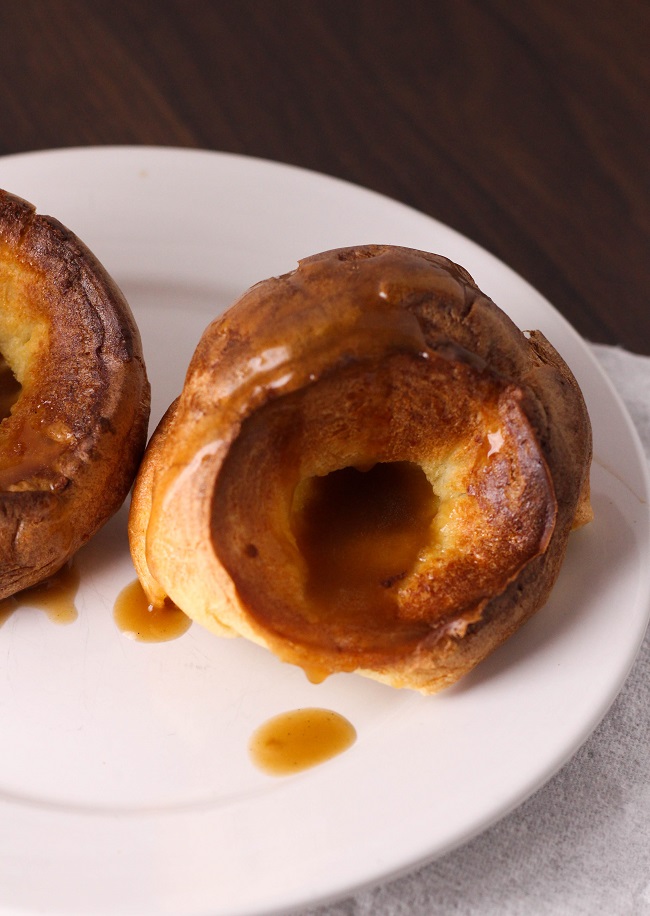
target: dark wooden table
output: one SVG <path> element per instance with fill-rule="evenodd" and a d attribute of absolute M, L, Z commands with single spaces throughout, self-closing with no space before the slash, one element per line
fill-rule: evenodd
<path fill-rule="evenodd" d="M 643 0 L 285 0 L 24 0 L 0 4 L 0 154 L 73 145 L 151 144 L 201 147 L 281 160 L 348 179 L 398 199 L 442 220 L 495 253 L 546 295 L 585 337 L 650 354 L 650 6 Z"/>

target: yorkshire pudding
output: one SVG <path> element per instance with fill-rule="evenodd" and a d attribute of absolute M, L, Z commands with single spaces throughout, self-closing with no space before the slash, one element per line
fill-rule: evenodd
<path fill-rule="evenodd" d="M 589 519 L 590 422 L 578 385 L 562 359 L 539 333 L 525 334 L 478 288 L 464 269 L 435 254 L 390 246 L 372 245 L 326 252 L 303 260 L 294 272 L 256 284 L 206 330 L 191 361 L 184 388 L 152 438 L 136 483 L 130 518 L 131 548 L 138 574 L 152 604 L 170 599 L 195 620 L 221 635 L 243 635 L 304 668 L 315 681 L 334 671 L 354 671 L 396 686 L 432 693 L 454 682 L 512 633 L 545 601 L 560 569 L 571 527 Z"/>
<path fill-rule="evenodd" d="M 51 217 L 36 215 L 33 205 L 0 190 L 0 382 L 2 386 L 0 444 L 0 599 L 53 575 L 122 504 L 133 481 L 145 445 L 149 410 L 149 390 L 138 331 L 126 300 L 91 252 L 68 230 Z"/>

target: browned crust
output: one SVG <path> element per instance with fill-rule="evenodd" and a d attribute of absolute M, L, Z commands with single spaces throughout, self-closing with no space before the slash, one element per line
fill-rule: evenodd
<path fill-rule="evenodd" d="M 456 681 L 503 641 L 546 601 L 560 568 L 573 522 L 587 520 L 591 432 L 585 404 L 573 375 L 548 341 L 536 332 L 525 335 L 476 285 L 464 269 L 442 257 L 399 247 L 370 245 L 321 253 L 302 261 L 294 272 L 256 285 L 206 330 L 189 367 L 186 384 L 160 448 L 154 439 L 135 491 L 150 490 L 139 498 L 131 518 L 132 547 L 142 581 L 171 596 L 188 614 L 218 632 L 234 630 L 312 671 L 355 670 L 394 685 L 432 692 Z M 424 356 L 455 378 L 474 375 L 479 388 L 487 379 L 512 415 L 522 449 L 530 453 L 537 509 L 548 522 L 541 523 L 528 504 L 514 525 L 535 524 L 540 531 L 537 546 L 532 542 L 516 572 L 504 572 L 500 586 L 454 611 L 438 615 L 409 651 L 352 653 L 334 633 L 334 647 L 319 646 L 317 629 L 308 640 L 285 624 L 281 635 L 271 617 L 258 613 L 253 589 L 246 585 L 236 547 L 238 516 L 252 518 L 256 499 L 264 516 L 264 482 L 251 476 L 229 501 L 222 539 L 214 504 L 229 457 L 247 424 L 271 403 L 282 407 L 356 364 L 377 365 L 396 352 L 411 366 Z M 391 445 L 377 451 L 373 460 L 421 460 L 413 440 L 427 437 L 412 422 L 399 441 L 410 442 L 405 451 Z M 304 460 L 287 452 L 282 468 L 268 477 L 268 488 L 291 486 L 291 464 Z M 299 590 L 299 560 L 284 564 L 280 574 L 288 580 L 283 595 Z M 315 456 L 309 473 L 328 473 L 332 468 Z M 363 422 L 363 405 L 353 414 L 348 431 Z M 409 414 L 408 383 L 398 411 Z M 389 421 L 371 413 L 366 422 L 380 426 Z M 423 588 L 412 593 L 421 614 Z M 349 435 L 342 420 L 338 437 Z M 268 511 L 282 514 L 271 500 Z M 327 455 L 326 442 L 317 447 Z"/>
<path fill-rule="evenodd" d="M 0 191 L 0 311 L 9 316 L 5 323 L 15 338 L 25 333 L 26 343 L 20 347 L 22 394 L 0 427 L 0 598 L 32 585 L 55 572 L 117 511 L 128 493 L 146 442 L 150 397 L 139 332 L 125 298 L 97 259 L 73 233 L 51 217 L 36 214 L 34 206 L 4 191 Z M 10 333 L 5 330 L 5 344 L 11 348 Z"/>

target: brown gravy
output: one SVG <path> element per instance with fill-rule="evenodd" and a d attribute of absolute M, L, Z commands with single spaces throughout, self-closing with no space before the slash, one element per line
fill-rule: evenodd
<path fill-rule="evenodd" d="M 321 478 L 311 478 L 303 483 L 303 492 L 298 495 L 299 510 L 294 512 L 294 528 L 297 542 L 308 567 L 307 591 L 312 604 L 341 619 L 360 621 L 367 617 L 370 624 L 380 618 L 393 619 L 396 602 L 395 589 L 413 567 L 423 546 L 427 544 L 431 522 L 436 512 L 436 497 L 422 469 L 414 463 L 378 463 L 368 471 L 347 467 Z"/>
<path fill-rule="evenodd" d="M 20 607 L 32 607 L 44 611 L 52 622 L 59 624 L 68 624 L 74 622 L 78 615 L 75 600 L 80 580 L 79 571 L 73 563 L 68 563 L 63 568 L 40 584 L 26 589 L 0 602 L 0 626 Z"/>
<path fill-rule="evenodd" d="M 117 597 L 114 609 L 114 619 L 118 627 L 124 634 L 137 641 L 150 642 L 168 641 L 179 637 L 189 629 L 192 621 L 168 599 L 163 607 L 156 607 L 150 604 L 140 582 L 136 579 L 124 588 Z"/>
<path fill-rule="evenodd" d="M 16 401 L 21 391 L 21 386 L 18 382 L 3 356 L 0 353 L 0 420 L 10 415 L 11 409 L 13 405 Z"/>
<path fill-rule="evenodd" d="M 356 731 L 350 722 L 341 715 L 330 710 L 318 708 L 303 708 L 286 712 L 272 718 L 261 725 L 253 735 L 249 747 L 251 758 L 258 768 L 271 775 L 280 776 L 293 774 L 317 765 L 341 753 L 350 747 L 356 739 Z"/>

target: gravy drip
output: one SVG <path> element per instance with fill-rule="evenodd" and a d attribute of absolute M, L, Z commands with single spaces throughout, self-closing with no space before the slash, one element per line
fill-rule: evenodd
<path fill-rule="evenodd" d="M 114 609 L 114 619 L 119 629 L 127 636 L 135 641 L 148 642 L 160 642 L 172 640 L 179 637 L 189 629 L 192 620 L 168 599 L 162 607 L 157 607 L 149 603 L 146 595 L 138 579 L 136 579 L 125 587 L 117 597 Z"/>
<path fill-rule="evenodd" d="M 45 611 L 46 615 L 55 624 L 68 624 L 74 622 L 78 616 L 75 600 L 80 580 L 79 571 L 73 563 L 68 563 L 58 572 L 41 583 L 26 589 L 0 602 L 0 626 L 20 607 L 30 607 Z"/>
<path fill-rule="evenodd" d="M 249 747 L 251 758 L 258 768 L 273 776 L 291 775 L 322 763 L 347 750 L 356 741 L 356 731 L 348 719 L 333 711 L 320 708 L 304 708 L 285 712 L 272 718 L 261 725 L 253 735 Z"/>

